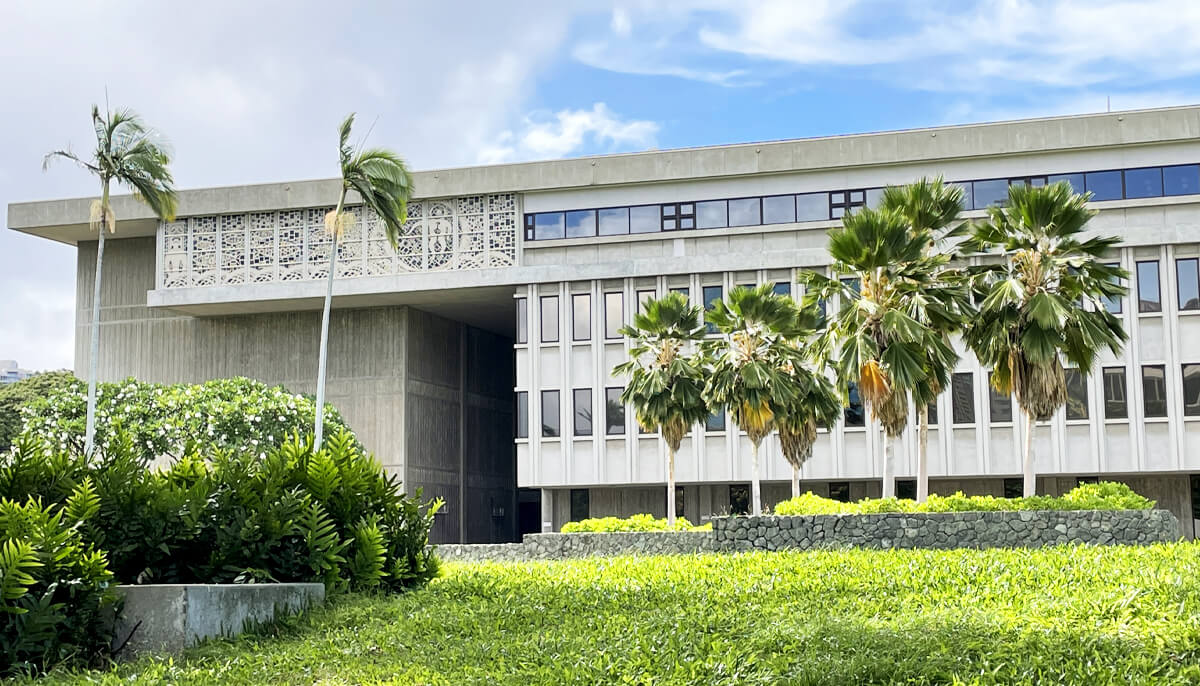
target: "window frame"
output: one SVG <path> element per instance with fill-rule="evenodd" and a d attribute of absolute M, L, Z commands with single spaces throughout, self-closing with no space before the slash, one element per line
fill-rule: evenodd
<path fill-rule="evenodd" d="M 529 327 L 528 310 L 528 297 L 519 297 L 514 299 L 516 300 L 516 329 L 514 343 L 520 345 L 528 344 L 528 331 Z"/>
<path fill-rule="evenodd" d="M 958 427 L 976 426 L 978 422 L 978 413 L 975 406 L 976 402 L 974 384 L 974 371 L 954 372 L 951 377 L 951 427 Z M 956 391 L 958 387 L 957 381 L 963 377 L 967 378 L 969 383 L 967 397 L 970 402 L 970 420 L 960 420 L 958 411 L 959 407 L 956 401 Z"/>
<path fill-rule="evenodd" d="M 516 391 L 515 396 L 514 419 L 514 438 L 518 440 L 529 440 L 530 419 L 529 406 L 529 391 Z M 521 421 L 522 407 L 524 408 L 524 422 Z"/>
<path fill-rule="evenodd" d="M 1104 421 L 1125 422 L 1129 421 L 1129 394 L 1128 371 L 1125 366 L 1108 366 L 1101 369 L 1102 400 L 1104 417 Z M 1115 397 L 1110 401 L 1109 390 L 1110 390 L 1109 379 L 1118 375 L 1113 372 L 1118 372 L 1121 382 L 1122 396 L 1119 400 L 1122 411 L 1121 416 L 1110 416 L 1109 411 L 1110 404 L 1119 402 Z"/>
<path fill-rule="evenodd" d="M 545 389 L 540 391 L 541 411 L 541 429 L 540 434 L 543 439 L 562 439 L 562 423 L 561 392 L 557 389 Z M 549 416 L 547 412 L 547 407 L 553 407 L 557 425 L 557 434 L 547 434 L 548 427 L 546 420 Z M 547 400 L 552 394 L 554 398 L 554 402 L 548 405 Z"/>
<path fill-rule="evenodd" d="M 604 291 L 604 317 L 603 338 L 605 341 L 622 340 L 620 329 L 624 327 L 625 323 L 624 300 L 624 291 Z M 617 296 L 620 300 L 618 320 L 618 325 L 616 330 L 611 336 L 609 329 L 610 296 Z"/>
<path fill-rule="evenodd" d="M 561 342 L 561 315 L 559 303 L 559 297 L 556 293 L 555 295 L 539 295 L 539 343 L 557 343 Z M 546 300 L 554 300 L 553 310 L 555 319 L 555 325 L 554 336 L 551 340 L 547 338 L 546 321 Z"/>
<path fill-rule="evenodd" d="M 1200 363 L 1183 363 L 1180 365 L 1181 376 L 1182 414 L 1185 420 L 1189 420 L 1200 419 L 1200 393 L 1197 394 L 1197 399 L 1196 403 L 1189 405 L 1187 394 L 1188 386 L 1188 372 L 1189 368 L 1195 368 L 1197 389 L 1200 392 Z"/>
<path fill-rule="evenodd" d="M 605 403 L 604 407 L 605 423 L 605 436 L 623 436 L 627 435 L 626 419 L 627 411 L 623 403 L 620 402 L 620 395 L 623 390 L 621 387 L 605 387 Z M 609 416 L 609 406 L 610 398 L 614 399 L 616 403 L 621 409 L 621 418 L 619 424 L 613 426 Z M 613 431 L 614 427 L 619 430 Z M 613 398 L 615 392 L 615 398 Z"/>
<path fill-rule="evenodd" d="M 1190 257 L 1179 257 L 1175 259 L 1176 302 L 1179 313 L 1200 311 L 1200 257 L 1194 256 Z M 1185 262 L 1191 262 L 1194 266 L 1195 283 L 1192 284 L 1196 298 L 1188 304 L 1183 301 L 1184 296 L 1182 274 L 1180 270 L 1180 265 Z"/>
<path fill-rule="evenodd" d="M 1161 268 L 1160 259 L 1153 259 L 1151 260 L 1139 260 L 1135 261 L 1135 270 L 1136 292 L 1138 304 L 1138 315 L 1162 315 L 1162 289 Z M 1142 282 L 1142 265 L 1154 265 L 1154 275 L 1156 295 L 1157 299 L 1155 303 L 1157 307 L 1156 309 L 1148 309 L 1144 307 L 1145 301 L 1142 296 L 1143 285 Z"/>
<path fill-rule="evenodd" d="M 571 330 L 571 342 L 583 342 L 590 341 L 592 337 L 592 319 L 591 296 L 590 292 L 571 293 L 571 313 L 572 317 Z M 586 328 L 586 334 L 581 337 L 577 335 L 578 321 L 579 323 L 578 312 L 580 299 L 583 299 L 587 304 L 587 315 L 584 320 Z"/>
<path fill-rule="evenodd" d="M 1142 376 L 1142 420 L 1169 420 L 1169 408 L 1170 404 L 1168 382 L 1165 364 L 1142 364 L 1141 368 Z M 1149 400 L 1147 392 L 1147 370 L 1156 370 L 1161 374 L 1162 388 L 1162 413 L 1151 414 L 1149 408 Z"/>
<path fill-rule="evenodd" d="M 594 434 L 594 415 L 591 388 L 574 388 L 572 392 L 572 437 L 592 437 Z M 586 430 L 581 431 L 579 423 L 580 413 L 580 403 L 581 397 L 586 403 L 588 416 Z"/>

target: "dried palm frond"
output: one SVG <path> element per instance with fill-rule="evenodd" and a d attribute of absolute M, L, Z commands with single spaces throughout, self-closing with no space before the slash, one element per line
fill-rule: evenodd
<path fill-rule="evenodd" d="M 1022 360 L 1022 377 L 1020 386 L 1016 387 L 1017 400 L 1020 406 L 1035 417 L 1045 417 L 1051 415 L 1067 402 L 1065 371 L 1060 361 L 1056 358 L 1047 363 L 1041 364 L 1030 364 Z"/>
<path fill-rule="evenodd" d="M 882 402 L 870 405 L 873 416 L 880 421 L 889 438 L 896 438 L 901 434 L 907 424 L 908 414 L 908 400 L 907 393 L 901 392 L 891 392 L 886 395 Z"/>
<path fill-rule="evenodd" d="M 116 229 L 115 215 L 110 208 L 106 208 L 102 200 L 97 199 L 91 202 L 89 216 L 89 228 L 94 231 L 98 230 L 104 225 L 110 233 L 115 233 Z"/>
<path fill-rule="evenodd" d="M 859 377 L 859 390 L 864 401 L 872 406 L 884 401 L 890 393 L 891 385 L 886 374 L 877 360 L 868 360 L 862 366 Z"/>
<path fill-rule="evenodd" d="M 815 421 L 810 418 L 795 424 L 780 424 L 778 428 L 782 455 L 794 469 L 801 469 L 806 461 L 811 457 L 812 449 L 817 437 L 817 426 Z"/>
<path fill-rule="evenodd" d="M 326 231 L 329 235 L 335 236 L 339 241 L 347 229 L 353 227 L 358 218 L 351 212 L 343 210 L 340 214 L 335 211 L 330 211 L 325 215 L 324 220 Z"/>
<path fill-rule="evenodd" d="M 757 444 L 770 433 L 774 414 L 768 403 L 764 400 L 755 406 L 748 401 L 742 404 L 738 423 L 742 429 L 746 431 L 752 443 Z"/>

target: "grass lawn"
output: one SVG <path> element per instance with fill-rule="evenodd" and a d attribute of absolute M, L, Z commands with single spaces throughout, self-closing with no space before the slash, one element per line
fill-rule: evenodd
<path fill-rule="evenodd" d="M 410 594 L 383 598 L 349 597 L 267 634 L 211 643 L 190 652 L 180 661 L 148 659 L 107 672 L 57 673 L 36 683 L 307 684 L 783 684 L 928 683 L 1009 684 L 1200 683 L 1200 546 L 1184 543 L 1140 548 L 1065 547 L 1039 550 L 947 551 L 835 551 L 447 566 L 442 577 Z"/>

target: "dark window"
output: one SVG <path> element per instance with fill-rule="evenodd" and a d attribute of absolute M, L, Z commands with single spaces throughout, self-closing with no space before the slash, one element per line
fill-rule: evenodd
<path fill-rule="evenodd" d="M 1034 187 L 1041 187 L 1046 185 L 1046 177 L 1042 176 L 1036 176 L 1032 177 L 1019 177 L 1009 179 L 1009 186 L 1023 186 L 1028 185 Z"/>
<path fill-rule="evenodd" d="M 1011 395 L 1002 393 L 996 389 L 992 383 L 992 373 L 989 373 L 988 378 L 989 400 L 989 414 L 991 423 L 1003 423 L 1012 422 L 1013 418 Z"/>
<path fill-rule="evenodd" d="M 590 237 L 596 235 L 596 212 L 589 210 L 585 211 L 571 211 L 565 213 L 566 233 L 566 238 Z"/>
<path fill-rule="evenodd" d="M 845 426 L 850 427 L 861 427 L 865 426 L 865 416 L 864 409 L 856 382 L 847 382 L 849 402 L 844 409 Z"/>
<path fill-rule="evenodd" d="M 829 209 L 830 217 L 836 219 L 840 218 L 865 204 L 865 190 L 851 190 L 849 191 L 838 191 L 829 193 Z"/>
<path fill-rule="evenodd" d="M 619 387 L 610 387 L 605 389 L 606 435 L 625 435 L 625 408 L 620 398 L 623 389 Z"/>
<path fill-rule="evenodd" d="M 1085 420 L 1089 418 L 1089 405 L 1087 387 L 1087 377 L 1077 367 L 1065 370 L 1067 398 L 1066 409 L 1066 420 Z"/>
<path fill-rule="evenodd" d="M 971 424 L 975 422 L 974 394 L 973 389 L 973 373 L 968 372 L 964 373 L 955 373 L 952 378 L 951 394 L 952 406 L 952 419 L 955 424 Z"/>
<path fill-rule="evenodd" d="M 796 205 L 795 196 L 789 195 L 767 196 L 762 199 L 762 216 L 763 224 L 769 224 L 792 223 L 796 221 Z"/>
<path fill-rule="evenodd" d="M 526 240 L 534 240 L 535 236 L 535 215 L 531 214 L 526 214 L 524 217 L 524 236 Z"/>
<path fill-rule="evenodd" d="M 541 213 L 534 215 L 534 240 L 558 239 L 564 237 L 564 213 L 560 212 L 552 213 Z"/>
<path fill-rule="evenodd" d="M 528 430 L 529 426 L 528 392 L 519 390 L 516 394 L 515 433 L 515 438 L 528 438 L 529 434 Z"/>
<path fill-rule="evenodd" d="M 662 227 L 663 231 L 682 230 L 688 230 L 696 228 L 695 217 L 695 203 L 683 203 L 665 204 L 661 206 L 661 215 Z"/>
<path fill-rule="evenodd" d="M 712 286 L 702 286 L 702 294 L 704 301 L 704 306 L 706 311 L 713 309 L 714 304 L 722 299 L 722 287 L 718 285 Z M 716 333 L 717 329 L 713 324 L 709 323 L 705 325 L 708 333 Z"/>
<path fill-rule="evenodd" d="M 709 432 L 722 432 L 726 430 L 726 417 L 724 407 L 708 416 L 705 422 L 705 430 Z"/>
<path fill-rule="evenodd" d="M 1200 416 L 1200 364 L 1183 364 L 1182 369 L 1183 411 L 1186 417 Z"/>
<path fill-rule="evenodd" d="M 1060 182 L 1065 182 L 1070 186 L 1073 193 L 1077 194 L 1081 194 L 1086 191 L 1086 187 L 1083 174 L 1079 173 L 1068 174 L 1050 175 L 1047 178 L 1048 183 L 1052 184 Z"/>
<path fill-rule="evenodd" d="M 1200 259 L 1196 258 L 1176 259 L 1177 288 L 1178 304 L 1180 310 L 1200 310 Z"/>
<path fill-rule="evenodd" d="M 1146 313 L 1161 312 L 1161 303 L 1159 273 L 1159 265 L 1158 260 L 1152 261 L 1140 261 L 1136 263 L 1137 289 L 1139 312 Z"/>
<path fill-rule="evenodd" d="M 728 213 L 726 201 L 722 200 L 720 201 L 713 201 L 696 203 L 696 219 L 697 227 L 701 229 L 714 228 L 722 228 L 728 226 Z"/>
<path fill-rule="evenodd" d="M 795 196 L 796 208 L 796 221 L 800 222 L 811 221 L 821 221 L 830 219 L 830 204 L 829 193 L 810 193 Z"/>
<path fill-rule="evenodd" d="M 1190 478 L 1191 503 L 1192 507 L 1192 515 L 1193 519 L 1200 519 L 1200 475 L 1191 475 Z"/>
<path fill-rule="evenodd" d="M 673 293 L 678 293 L 682 295 L 686 298 L 690 298 L 690 292 L 689 287 L 684 286 L 682 287 L 673 287 L 668 290 Z"/>
<path fill-rule="evenodd" d="M 1122 300 L 1121 296 L 1107 296 L 1103 298 L 1105 308 L 1109 313 L 1116 314 L 1122 313 Z M 1107 263 L 1106 266 L 1114 268 L 1120 267 L 1119 263 Z M 1121 279 L 1114 277 L 1111 280 L 1112 283 L 1120 284 Z"/>
<path fill-rule="evenodd" d="M 644 313 L 647 302 L 656 298 L 656 290 L 641 290 L 637 292 L 638 308 L 638 313 Z"/>
<path fill-rule="evenodd" d="M 1168 196 L 1185 195 L 1200 193 L 1200 165 L 1181 165 L 1177 166 L 1170 166 L 1162 168 L 1164 194 Z"/>
<path fill-rule="evenodd" d="M 545 342 L 557 342 L 559 339 L 559 321 L 558 296 L 541 296 L 540 301 L 541 331 L 540 341 Z"/>
<path fill-rule="evenodd" d="M 747 198 L 728 201 L 728 213 L 729 227 L 760 225 L 761 223 L 761 202 L 759 198 Z"/>
<path fill-rule="evenodd" d="M 560 412 L 560 396 L 558 390 L 543 390 L 541 393 L 542 405 L 542 437 L 557 437 L 561 435 Z"/>
<path fill-rule="evenodd" d="M 931 401 L 927 406 L 928 426 L 936 426 L 938 423 L 938 406 L 936 401 Z"/>
<path fill-rule="evenodd" d="M 973 196 L 975 209 L 982 209 L 994 205 L 1004 206 L 1007 202 L 1009 184 L 1006 179 L 993 179 L 973 182 L 974 190 Z"/>
<path fill-rule="evenodd" d="M 856 295 L 861 295 L 861 281 L 859 278 L 848 277 L 840 279 L 841 283 Z"/>
<path fill-rule="evenodd" d="M 973 200 L 973 183 L 968 181 L 969 182 L 956 182 L 948 184 L 950 186 L 956 186 L 962 190 L 962 205 L 963 209 L 969 210 L 974 207 Z"/>
<path fill-rule="evenodd" d="M 570 489 L 570 521 L 577 522 L 589 518 L 590 514 L 590 493 L 588 489 Z"/>
<path fill-rule="evenodd" d="M 849 482 L 829 482 L 829 498 L 836 501 L 843 502 L 850 502 L 850 486 Z"/>
<path fill-rule="evenodd" d="M 1144 417 L 1150 418 L 1167 417 L 1167 396 L 1165 380 L 1165 367 L 1161 365 L 1147 365 L 1142 367 Z"/>
<path fill-rule="evenodd" d="M 1126 372 L 1125 367 L 1109 367 L 1103 369 L 1102 373 L 1104 397 L 1105 419 L 1128 419 Z"/>
<path fill-rule="evenodd" d="M 586 293 L 572 294 L 572 340 L 581 341 L 589 340 L 591 336 L 591 319 L 590 294 Z"/>
<path fill-rule="evenodd" d="M 1122 175 L 1121 171 L 1104 171 L 1102 172 L 1090 172 L 1085 174 L 1085 183 L 1087 191 L 1092 192 L 1092 200 L 1100 201 L 1109 200 L 1118 200 L 1123 198 Z"/>
<path fill-rule="evenodd" d="M 901 499 L 916 500 L 916 480 L 912 479 L 897 479 L 895 482 L 895 490 L 896 498 Z"/>
<path fill-rule="evenodd" d="M 516 319 L 516 333 L 515 342 L 520 344 L 527 343 L 528 337 L 528 306 L 526 298 L 517 298 L 516 303 L 517 316 Z"/>
<path fill-rule="evenodd" d="M 780 281 L 775 283 L 772 290 L 775 295 L 788 296 L 790 297 L 791 293 L 791 282 Z"/>
<path fill-rule="evenodd" d="M 606 339 L 616 339 L 621 337 L 620 330 L 623 325 L 623 293 L 619 292 L 609 292 L 604 294 L 605 316 L 605 330 L 604 335 Z"/>
<path fill-rule="evenodd" d="M 603 209 L 598 211 L 598 234 L 602 236 L 628 234 L 630 231 L 630 213 L 629 208 L 617 208 Z"/>
<path fill-rule="evenodd" d="M 592 394 L 591 389 L 573 389 L 573 396 L 574 436 L 591 436 L 593 432 Z"/>
<path fill-rule="evenodd" d="M 675 517 L 684 517 L 685 507 L 685 490 L 683 486 L 675 486 Z"/>
<path fill-rule="evenodd" d="M 1005 478 L 1003 481 L 1003 498 L 1018 498 L 1023 497 L 1023 478 Z"/>
<path fill-rule="evenodd" d="M 749 486 L 741 484 L 729 485 L 729 513 L 735 515 L 745 515 L 749 513 L 750 507 Z"/>
<path fill-rule="evenodd" d="M 1087 484 L 1098 484 L 1099 480 L 1098 476 L 1077 476 L 1076 479 L 1076 486 Z"/>
<path fill-rule="evenodd" d="M 1157 167 L 1152 168 L 1132 169 L 1125 171 L 1125 198 L 1138 198 L 1159 197 L 1163 195 L 1163 182 L 1162 169 Z"/>
<path fill-rule="evenodd" d="M 649 205 L 645 206 L 638 206 L 629 208 L 629 218 L 630 232 L 635 234 L 659 232 L 661 229 L 661 214 L 659 205 Z"/>

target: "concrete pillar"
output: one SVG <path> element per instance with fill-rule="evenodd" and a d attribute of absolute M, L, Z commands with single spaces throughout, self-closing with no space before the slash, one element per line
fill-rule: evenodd
<path fill-rule="evenodd" d="M 543 488 L 541 491 L 541 532 L 548 533 L 554 532 L 554 490 Z"/>

